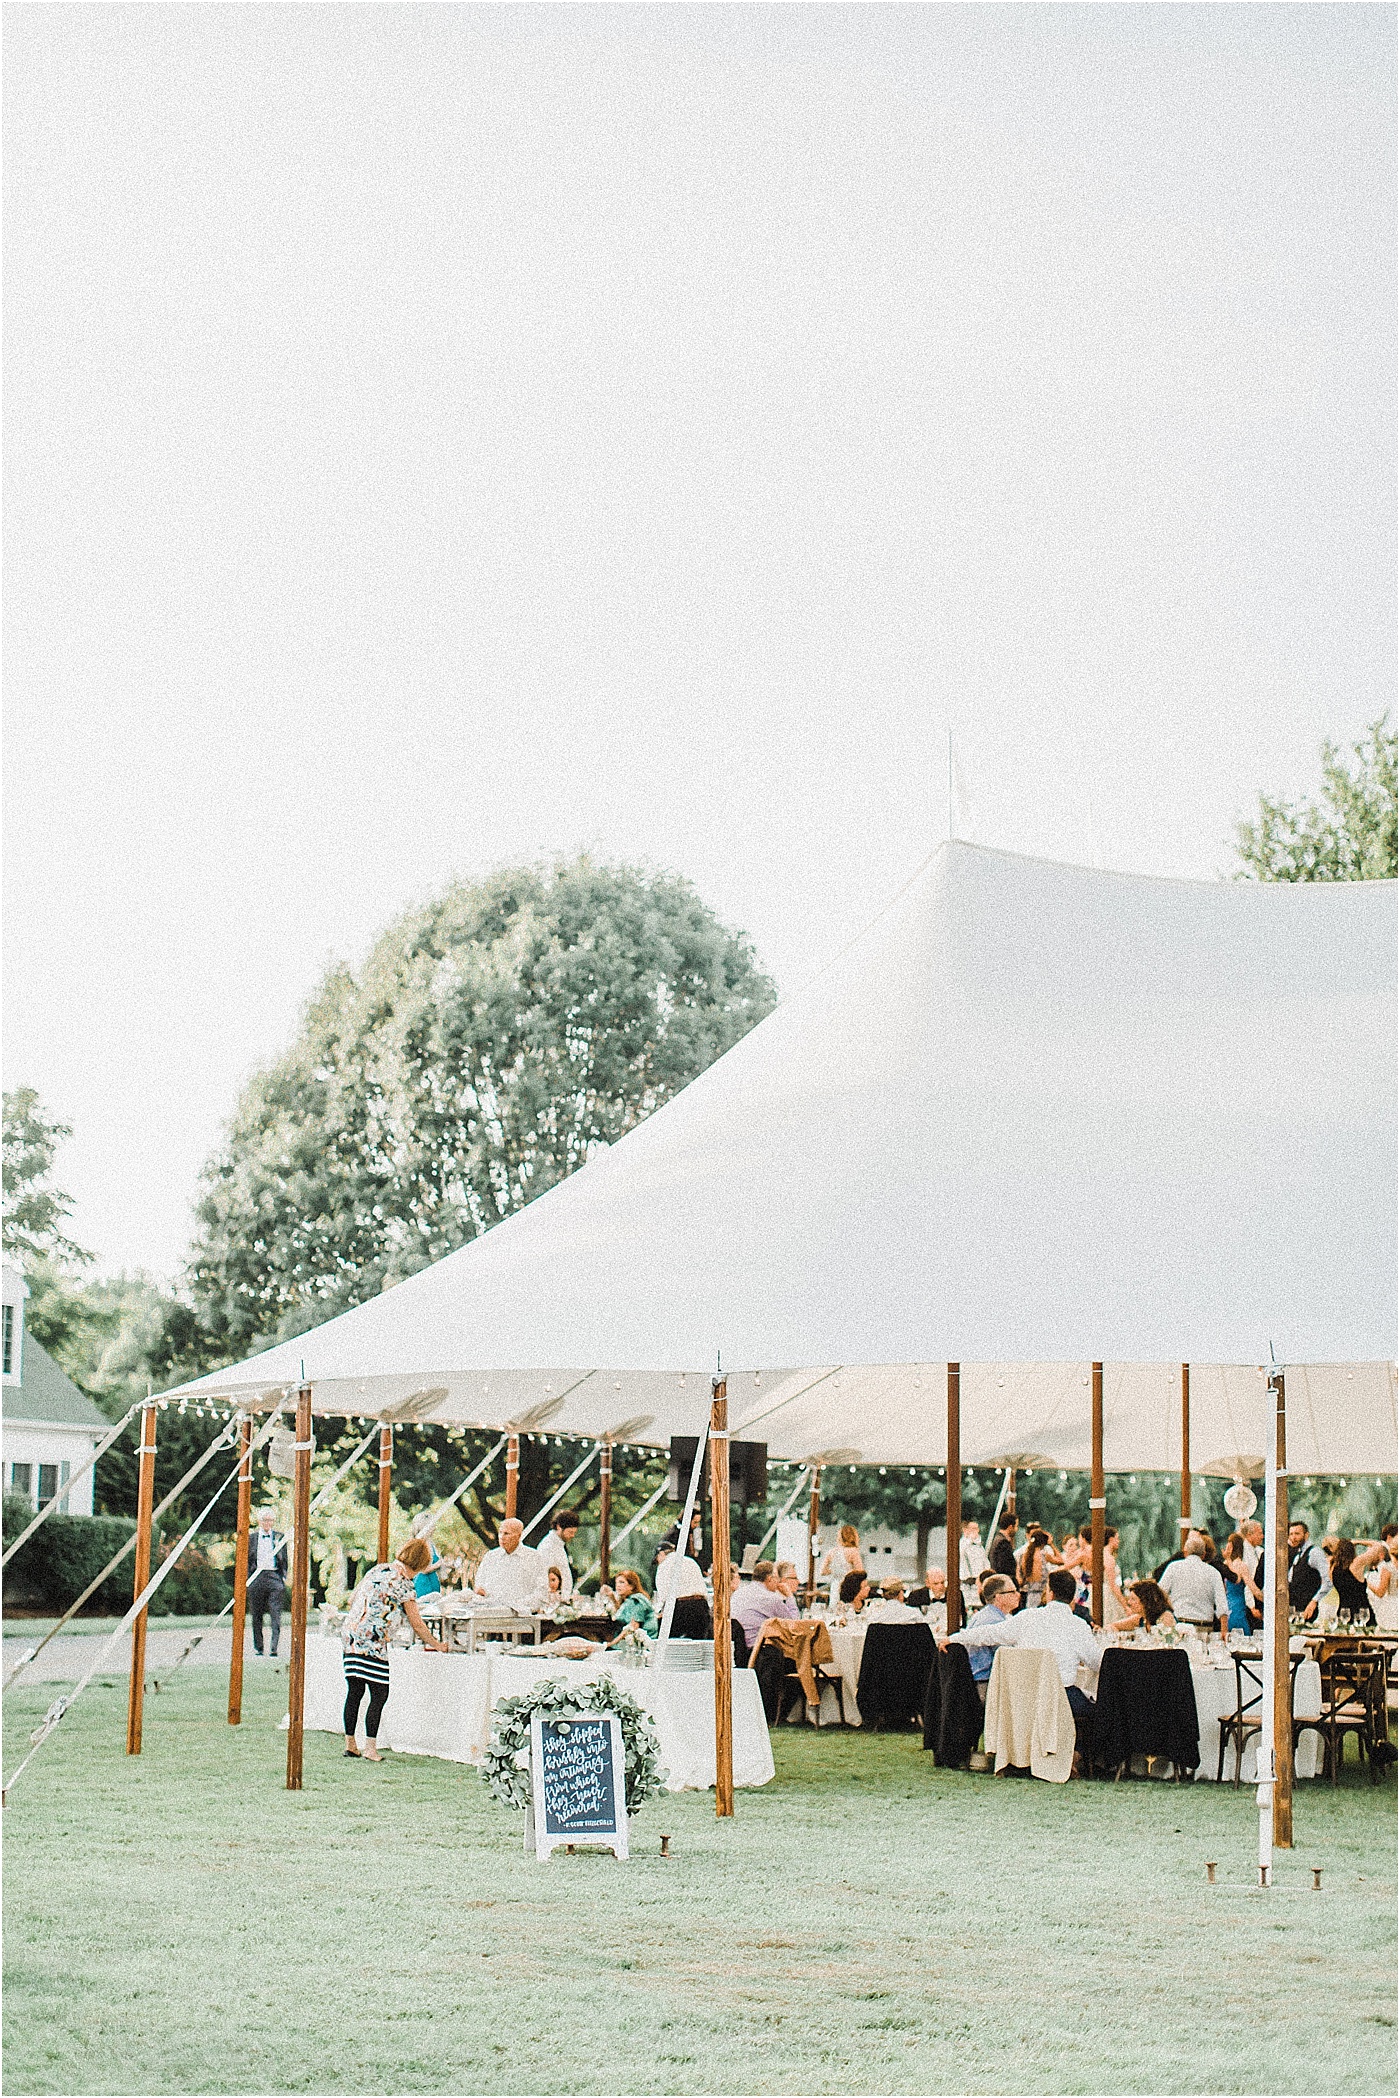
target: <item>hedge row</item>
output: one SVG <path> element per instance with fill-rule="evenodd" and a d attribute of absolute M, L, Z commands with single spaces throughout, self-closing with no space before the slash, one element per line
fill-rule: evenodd
<path fill-rule="evenodd" d="M 136 1524 L 128 1517 L 51 1515 L 5 1570 L 6 1604 L 59 1613 L 70 1606 L 133 1533 Z M 214 1568 L 204 1553 L 191 1546 L 160 1590 L 155 1608 L 158 1614 L 193 1615 L 221 1610 L 230 1590 L 229 1575 Z M 131 1603 L 134 1555 L 129 1553 L 85 1607 L 87 1614 L 113 1616 L 122 1614 Z M 6 1496 L 3 1505 L 3 1533 L 6 1544 L 32 1520 L 33 1508 L 19 1496 Z"/>

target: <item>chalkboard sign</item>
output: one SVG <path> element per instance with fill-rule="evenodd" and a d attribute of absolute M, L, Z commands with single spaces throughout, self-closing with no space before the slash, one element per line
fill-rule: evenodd
<path fill-rule="evenodd" d="M 556 1847 L 583 1845 L 612 1849 L 618 1858 L 628 1857 L 624 1754 L 620 1722 L 615 1716 L 596 1714 L 575 1717 L 537 1714 L 531 1721 L 532 1812 L 536 1857 L 545 1860 Z"/>

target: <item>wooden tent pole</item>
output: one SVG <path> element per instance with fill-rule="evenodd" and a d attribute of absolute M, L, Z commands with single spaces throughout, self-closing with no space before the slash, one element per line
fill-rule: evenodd
<path fill-rule="evenodd" d="M 613 1448 L 611 1441 L 605 1438 L 600 1455 L 599 1567 L 601 1584 L 607 1584 L 610 1579 L 612 1466 Z"/>
<path fill-rule="evenodd" d="M 717 1818 L 731 1817 L 734 1812 L 733 1783 L 732 1703 L 733 1654 L 730 1609 L 731 1582 L 729 1445 L 726 1380 L 717 1377 L 713 1382 L 710 1439 L 710 1477 L 712 1525 L 712 1612 L 715 1715 L 715 1805 Z"/>
<path fill-rule="evenodd" d="M 520 1454 L 520 1439 L 518 1434 L 512 1434 L 507 1441 L 505 1500 L 505 1519 L 515 1518 L 517 1513 L 518 1487 Z"/>
<path fill-rule="evenodd" d="M 149 1581 L 151 1568 L 154 1467 L 156 1451 L 156 1405 L 148 1400 L 142 1411 L 139 1460 L 133 1601 L 139 1598 Z M 126 1751 L 127 1755 L 141 1754 L 142 1738 L 147 1611 L 144 1607 L 132 1624 Z"/>
<path fill-rule="evenodd" d="M 390 1505 L 392 1486 L 393 1431 L 391 1425 L 381 1425 L 380 1434 L 378 1470 L 378 1527 L 377 1550 L 378 1563 L 385 1564 L 389 1558 Z"/>
<path fill-rule="evenodd" d="M 246 1415 L 241 1420 L 239 1434 L 240 1460 L 237 1485 L 237 1518 L 234 1563 L 234 1585 L 231 1624 L 231 1643 L 227 1719 L 230 1725 L 240 1725 L 244 1663 L 247 1575 L 250 1523 L 252 1469 L 251 1459 L 252 1419 Z"/>
<path fill-rule="evenodd" d="M 1006 1512 L 1011 1520 L 1013 1528 L 1013 1537 L 1017 1519 L 1017 1506 L 1016 1485 L 1017 1475 L 1015 1467 L 1011 1467 L 1008 1472 L 1008 1482 L 1006 1504 Z"/>
<path fill-rule="evenodd" d="M 817 1579 L 817 1535 L 820 1523 L 820 1493 L 821 1465 L 814 1463 L 812 1467 L 812 1478 L 808 1517 L 808 1563 L 806 1589 L 806 1604 L 809 1612 L 815 1603 Z"/>
<path fill-rule="evenodd" d="M 309 1579 L 309 1537 L 312 1446 L 312 1387 L 304 1384 L 298 1389 L 296 1411 L 291 1618 L 291 1645 L 289 1671 L 289 1715 L 286 1790 L 302 1790 L 303 1770 L 303 1731 Z"/>
<path fill-rule="evenodd" d="M 1278 1368 L 1269 1379 L 1275 1395 L 1273 1460 L 1277 1476 L 1271 1577 L 1274 1585 L 1273 1636 L 1274 1676 L 1273 1680 L 1275 1773 L 1272 1791 L 1272 1830 L 1275 1848 L 1293 1848 L 1293 1786 L 1294 1770 L 1292 1692 L 1289 1643 L 1288 1552 L 1289 1501 L 1286 1462 L 1286 1399 L 1284 1370 Z"/>
<path fill-rule="evenodd" d="M 1181 1363 L 1181 1449 L 1179 1530 L 1183 1541 L 1186 1533 L 1192 1526 L 1192 1498 L 1190 1464 L 1190 1367 L 1188 1363 Z"/>
<path fill-rule="evenodd" d="M 1090 1607 L 1093 1624 L 1098 1628 L 1103 1622 L 1103 1591 L 1106 1505 L 1103 1456 L 1103 1364 L 1095 1361 L 1092 1365 L 1091 1416 L 1091 1586 Z"/>
<path fill-rule="evenodd" d="M 946 1436 L 946 1624 L 949 1635 L 958 1630 L 962 1622 L 960 1574 L 960 1551 L 962 1518 L 960 1436 L 960 1363 L 950 1362 L 946 1366 L 946 1399 L 947 1413 Z"/>

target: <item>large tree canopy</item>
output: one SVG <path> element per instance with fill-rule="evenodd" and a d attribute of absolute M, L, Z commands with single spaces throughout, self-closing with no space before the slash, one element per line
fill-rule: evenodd
<path fill-rule="evenodd" d="M 460 883 L 390 927 L 360 970 L 334 969 L 309 1007 L 296 1044 L 244 1090 L 223 1148 L 207 1168 L 189 1277 L 205 1357 L 234 1357 L 261 1338 L 300 1332 L 462 1245 L 613 1143 L 716 1059 L 772 1007 L 775 994 L 744 936 L 724 928 L 685 880 L 581 859 L 549 869 L 507 869 L 477 884 Z"/>
<path fill-rule="evenodd" d="M 1261 794 L 1259 819 L 1238 825 L 1238 852 L 1245 866 L 1240 878 L 1276 881 L 1330 881 L 1391 878 L 1397 875 L 1397 736 L 1383 715 L 1353 748 L 1354 769 L 1349 768 L 1339 748 L 1329 741 L 1322 745 L 1322 787 L 1319 799 L 1289 803 Z"/>

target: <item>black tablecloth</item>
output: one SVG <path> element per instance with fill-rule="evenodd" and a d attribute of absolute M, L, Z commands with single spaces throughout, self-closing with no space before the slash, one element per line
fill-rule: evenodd
<path fill-rule="evenodd" d="M 960 1646 L 951 1646 L 936 1654 L 928 1675 L 924 1707 L 923 1747 L 934 1752 L 936 1764 L 945 1767 L 964 1767 L 983 1730 L 985 1710 L 972 1675 L 968 1650 Z"/>
<path fill-rule="evenodd" d="M 1156 1651 L 1109 1648 L 1102 1657 L 1093 1730 L 1093 1753 L 1101 1767 L 1116 1768 L 1134 1754 L 1154 1754 L 1170 1758 L 1179 1770 L 1195 1770 L 1199 1761 L 1199 1725 L 1189 1658 L 1183 1649 Z"/>
<path fill-rule="evenodd" d="M 928 1677 L 936 1648 L 932 1631 L 926 1623 L 872 1624 L 866 1633 L 857 1688 L 857 1699 L 864 1727 L 921 1723 Z"/>

